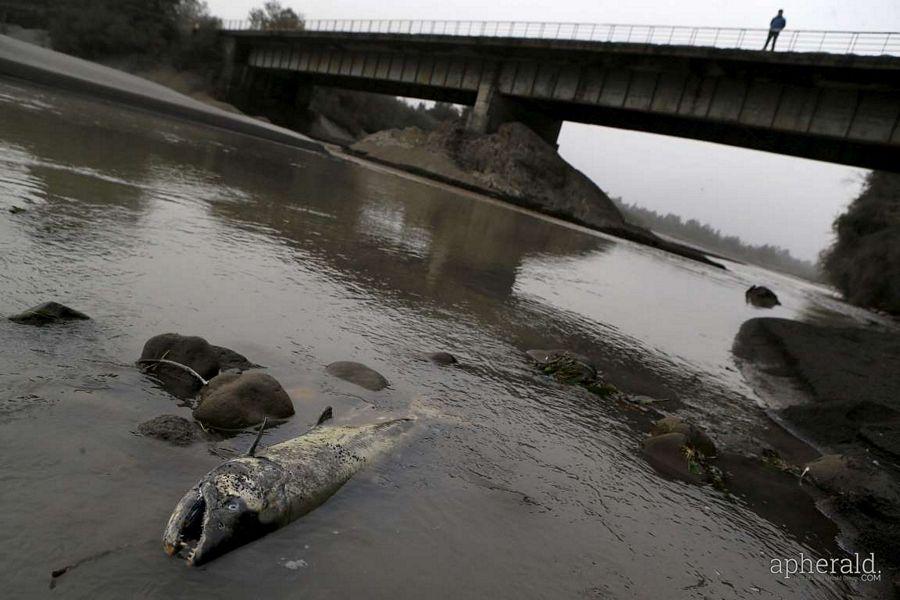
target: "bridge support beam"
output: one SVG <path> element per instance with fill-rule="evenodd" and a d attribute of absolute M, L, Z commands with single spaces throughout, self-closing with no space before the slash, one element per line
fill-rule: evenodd
<path fill-rule="evenodd" d="M 227 36 L 222 39 L 222 69 L 220 74 L 219 83 L 220 92 L 224 97 L 228 97 L 234 83 L 237 46 L 237 39 L 231 36 Z"/>
<path fill-rule="evenodd" d="M 516 121 L 525 125 L 554 147 L 558 147 L 557 140 L 561 127 L 562 121 L 549 116 L 517 99 L 501 94 L 497 85 L 496 76 L 484 78 L 478 88 L 475 103 L 470 113 L 466 127 L 470 131 L 477 133 L 493 133 L 504 123 Z"/>

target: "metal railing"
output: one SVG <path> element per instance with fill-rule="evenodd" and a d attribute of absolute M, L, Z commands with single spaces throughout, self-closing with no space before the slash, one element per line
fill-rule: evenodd
<path fill-rule="evenodd" d="M 677 26 L 565 23 L 561 22 L 551 23 L 512 21 L 381 20 L 306 20 L 297 25 L 285 27 L 255 25 L 245 20 L 223 21 L 222 29 L 229 31 L 270 31 L 299 30 L 320 32 L 373 33 L 420 35 L 540 39 L 683 46 L 699 46 L 729 49 L 761 50 L 768 34 L 768 29 L 722 27 L 718 28 Z M 900 55 L 900 32 L 861 32 L 788 29 L 782 32 L 778 40 L 778 51 L 870 55 Z"/>

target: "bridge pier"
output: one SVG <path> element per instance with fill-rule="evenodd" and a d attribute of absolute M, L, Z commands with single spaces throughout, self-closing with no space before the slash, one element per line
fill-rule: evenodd
<path fill-rule="evenodd" d="M 504 123 L 516 121 L 524 124 L 554 147 L 558 146 L 557 141 L 562 122 L 519 100 L 503 95 L 499 90 L 497 83 L 497 72 L 493 71 L 491 75 L 483 78 L 478 87 L 476 99 L 466 125 L 467 130 L 477 133 L 493 133 Z"/>

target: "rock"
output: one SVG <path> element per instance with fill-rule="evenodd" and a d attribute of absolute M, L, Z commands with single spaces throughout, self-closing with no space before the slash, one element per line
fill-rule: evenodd
<path fill-rule="evenodd" d="M 712 457 L 716 455 L 716 449 L 714 443 L 704 431 L 688 423 L 679 417 L 675 416 L 668 416 L 654 422 L 651 428 L 651 435 L 656 436 L 663 435 L 674 432 L 683 434 L 686 438 L 687 444 L 707 457 Z"/>
<path fill-rule="evenodd" d="M 290 398 L 277 380 L 265 373 L 258 371 L 248 371 L 241 373 L 223 373 L 213 378 L 201 391 L 199 403 L 193 412 L 194 418 L 209 427 L 221 429 L 239 429 L 260 423 L 264 418 L 283 419 L 294 415 L 294 409 Z"/>
<path fill-rule="evenodd" d="M 11 206 L 8 211 L 12 214 L 18 214 L 26 212 L 26 209 L 16 206 Z"/>
<path fill-rule="evenodd" d="M 642 452 L 650 465 L 664 475 L 686 481 L 690 483 L 700 484 L 704 482 L 703 470 L 688 460 L 685 449 L 688 442 L 687 436 L 677 431 L 648 437 L 642 441 Z"/>
<path fill-rule="evenodd" d="M 859 494 L 870 493 L 874 491 L 881 491 L 894 497 L 900 502 L 900 484 L 894 482 L 884 469 L 880 468 L 874 460 L 867 455 L 851 455 L 829 454 L 805 465 L 809 470 L 809 474 L 819 487 L 829 492 Z"/>
<path fill-rule="evenodd" d="M 341 379 L 348 381 L 366 389 L 373 391 L 378 391 L 387 387 L 389 383 L 382 375 L 367 366 L 360 363 L 349 361 L 340 361 L 332 363 L 326 367 L 326 371 L 330 374 Z"/>
<path fill-rule="evenodd" d="M 526 353 L 534 360 L 537 367 L 546 374 L 551 375 L 561 383 L 581 386 L 598 395 L 605 397 L 617 394 L 618 390 L 612 385 L 605 381 L 587 357 L 565 350 L 530 350 Z"/>
<path fill-rule="evenodd" d="M 226 370 L 243 371 L 257 366 L 241 355 L 229 349 L 209 344 L 204 338 L 196 336 L 185 336 L 175 333 L 166 333 L 152 337 L 145 343 L 141 355 L 141 360 L 150 359 L 166 359 L 189 367 L 207 380 Z M 161 380 L 164 388 L 171 393 L 180 397 L 191 397 L 203 384 L 195 377 L 183 370 L 171 365 L 147 363 L 146 368 Z"/>
<path fill-rule="evenodd" d="M 452 354 L 445 352 L 437 352 L 428 354 L 428 358 L 433 362 L 438 365 L 443 366 L 448 366 L 457 364 L 457 360 Z"/>
<path fill-rule="evenodd" d="M 151 437 L 178 446 L 187 446 L 200 441 L 204 438 L 202 430 L 197 424 L 185 418 L 174 415 L 162 415 L 138 425 L 138 433 L 144 436 Z"/>
<path fill-rule="evenodd" d="M 81 312 L 59 303 L 50 301 L 33 307 L 21 313 L 9 317 L 9 320 L 22 324 L 35 325 L 44 325 L 63 321 L 80 320 L 90 320 L 89 316 Z"/>
<path fill-rule="evenodd" d="M 756 307 L 766 308 L 770 308 L 781 304 L 776 294 L 768 288 L 763 286 L 752 285 L 745 293 L 745 302 Z"/>

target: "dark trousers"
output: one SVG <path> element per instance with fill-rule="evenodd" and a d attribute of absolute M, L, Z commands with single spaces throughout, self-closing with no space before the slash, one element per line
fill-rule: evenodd
<path fill-rule="evenodd" d="M 780 32 L 775 30 L 770 30 L 767 39 L 763 48 L 763 50 L 766 50 L 768 46 L 770 41 L 772 42 L 771 50 L 774 51 L 776 42 Z"/>

